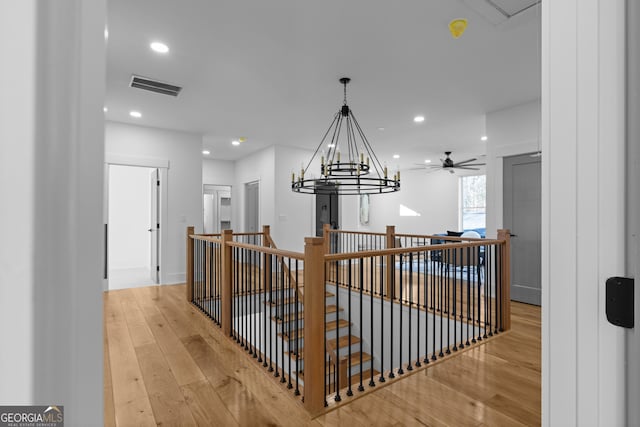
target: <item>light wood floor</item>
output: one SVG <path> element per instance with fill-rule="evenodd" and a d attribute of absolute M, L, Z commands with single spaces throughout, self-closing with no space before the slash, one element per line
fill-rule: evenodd
<path fill-rule="evenodd" d="M 179 285 L 110 291 L 104 294 L 105 358 L 104 356 L 105 426 L 175 425 L 254 426 L 347 425 L 356 427 L 374 425 L 497 426 L 539 425 L 541 403 L 540 308 L 516 303 L 512 305 L 512 331 L 486 343 L 364 396 L 347 405 L 312 420 L 286 389 L 267 376 L 261 367 L 235 344 L 210 324 L 185 301 L 185 286 Z"/>

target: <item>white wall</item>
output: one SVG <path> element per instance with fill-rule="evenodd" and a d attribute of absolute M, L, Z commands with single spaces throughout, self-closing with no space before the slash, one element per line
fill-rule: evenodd
<path fill-rule="evenodd" d="M 166 233 L 167 243 L 162 246 L 160 263 L 161 283 L 182 283 L 185 279 L 185 234 L 187 225 L 194 225 L 197 232 L 201 232 L 203 220 L 202 209 L 202 170 L 201 135 L 112 122 L 107 122 L 105 136 L 107 162 L 111 159 L 159 159 L 168 161 L 167 182 L 162 184 L 167 187 L 167 218 L 161 218 L 161 233 Z"/>
<path fill-rule="evenodd" d="M 359 218 L 359 202 L 357 196 L 343 205 L 343 229 L 354 229 L 346 227 L 356 225 L 358 230 L 378 232 L 385 232 L 387 225 L 396 225 L 396 232 L 407 233 L 422 233 L 427 234 L 444 232 L 458 229 L 459 209 L 458 210 L 459 175 L 447 173 L 440 171 L 429 173 L 422 171 L 407 171 L 402 173 L 401 180 L 401 190 L 395 193 L 376 195 L 370 195 L 370 221 L 368 225 L 360 225 Z M 421 215 L 419 216 L 400 216 L 399 210 L 401 204 Z M 341 202 L 349 197 L 342 197 Z"/>
<path fill-rule="evenodd" d="M 307 165 L 313 153 L 309 150 L 280 146 L 275 146 L 275 194 L 276 198 L 275 211 L 275 221 L 272 225 L 272 235 L 278 247 L 300 252 L 304 252 L 304 237 L 315 236 L 315 195 L 295 193 L 291 190 L 291 172 L 294 168 L 298 175 L 301 164 Z M 319 163 L 314 162 L 309 171 L 316 167 L 316 175 L 319 175 Z"/>
<path fill-rule="evenodd" d="M 102 422 L 103 416 L 102 284 L 103 240 L 102 218 L 103 114 L 105 71 L 104 27 L 106 7 L 105 1 L 60 0 L 55 2 L 18 0 L 0 2 L 0 48 L 4 62 L 0 70 L 0 177 L 0 309 L 0 402 L 4 404 L 64 404 L 66 425 L 83 425 Z"/>
<path fill-rule="evenodd" d="M 245 231 L 245 184 L 250 182 L 259 181 L 259 225 L 270 225 L 274 224 L 275 195 L 274 187 L 275 147 L 270 147 L 252 154 L 240 160 L 236 161 L 235 170 L 235 182 L 232 188 L 232 200 L 234 205 L 233 214 L 234 231 L 241 232 Z"/>
<path fill-rule="evenodd" d="M 202 164 L 202 184 L 223 185 L 233 185 L 235 178 L 235 162 L 226 160 L 207 159 L 203 159 Z"/>
<path fill-rule="evenodd" d="M 109 254 L 109 269 L 150 268 L 150 218 L 151 201 L 150 174 L 152 169 L 148 168 L 116 165 L 110 165 L 109 170 L 109 216 L 108 220 L 109 228 L 108 250 Z"/>
<path fill-rule="evenodd" d="M 486 125 L 488 138 L 487 143 L 486 167 L 487 175 L 487 237 L 496 237 L 496 230 L 502 228 L 503 224 L 503 157 L 536 152 L 540 150 L 540 100 L 538 99 L 523 104 L 492 112 L 487 114 Z"/>

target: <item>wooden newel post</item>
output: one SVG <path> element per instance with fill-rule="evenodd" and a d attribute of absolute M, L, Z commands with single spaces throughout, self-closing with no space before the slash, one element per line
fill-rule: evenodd
<path fill-rule="evenodd" d="M 331 253 L 330 246 L 330 241 L 331 235 L 330 231 L 331 229 L 331 225 L 327 223 L 326 222 L 323 226 L 324 249 L 324 252 L 327 254 Z"/>
<path fill-rule="evenodd" d="M 232 269 L 233 265 L 232 254 L 232 248 L 227 244 L 233 240 L 233 230 L 223 230 L 222 235 L 222 243 L 221 247 L 222 253 L 222 266 L 221 313 L 221 326 L 224 334 L 230 337 L 232 330 L 232 304 L 233 300 L 232 283 Z"/>
<path fill-rule="evenodd" d="M 510 230 L 500 229 L 497 236 L 498 240 L 504 241 L 502 248 L 503 253 L 502 257 L 501 280 L 501 292 L 500 290 L 502 308 L 501 313 L 501 325 L 503 330 L 509 330 L 511 326 L 511 309 L 510 286 L 511 277 L 510 266 L 510 239 L 511 235 Z"/>
<path fill-rule="evenodd" d="M 395 272 L 395 268 L 392 257 L 393 256 L 387 255 L 386 258 L 385 290 L 387 299 L 392 297 L 392 285 Z M 395 226 L 391 225 L 386 225 L 386 248 L 390 249 L 395 247 Z"/>
<path fill-rule="evenodd" d="M 323 409 L 325 401 L 325 386 L 324 367 L 325 363 L 324 330 L 325 319 L 324 315 L 325 285 L 324 257 L 325 247 L 323 238 L 317 237 L 306 237 L 305 241 L 304 278 L 304 348 L 304 406 L 311 415 L 319 414 Z"/>
<path fill-rule="evenodd" d="M 189 236 L 195 234 L 194 226 L 188 226 L 186 232 L 186 298 L 188 302 L 192 302 L 193 298 L 193 290 L 194 268 L 193 269 L 194 261 L 193 255 L 194 249 L 194 240 Z"/>
<path fill-rule="evenodd" d="M 270 247 L 270 240 L 271 242 L 270 235 L 270 226 L 268 225 L 263 225 L 263 242 L 262 246 L 269 247 Z"/>

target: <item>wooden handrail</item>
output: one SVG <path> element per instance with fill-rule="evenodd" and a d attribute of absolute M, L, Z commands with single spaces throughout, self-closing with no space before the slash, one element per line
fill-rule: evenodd
<path fill-rule="evenodd" d="M 304 260 L 304 254 L 297 252 L 271 248 L 264 246 L 260 246 L 239 242 L 231 241 L 227 243 L 228 246 L 233 247 L 242 248 L 252 250 L 259 252 L 278 256 L 287 257 L 293 259 Z"/>
<path fill-rule="evenodd" d="M 259 235 L 263 235 L 263 232 L 240 232 L 238 233 L 233 233 L 234 236 L 250 236 Z"/>
<path fill-rule="evenodd" d="M 325 262 L 369 257 L 404 254 L 414 252 L 421 252 L 436 251 L 450 249 L 472 247 L 478 247 L 495 244 L 503 244 L 504 240 L 492 240 L 482 239 L 482 241 L 465 242 L 457 243 L 447 243 L 434 245 L 400 248 L 395 248 L 354 252 L 349 253 L 329 254 L 325 254 Z"/>
<path fill-rule="evenodd" d="M 208 235 L 203 235 L 193 234 L 187 236 L 191 238 L 191 239 L 205 241 L 222 244 L 222 238 L 213 237 Z"/>
<path fill-rule="evenodd" d="M 342 234 L 352 234 L 367 235 L 384 236 L 387 234 L 383 233 L 376 232 L 358 231 L 343 230 L 337 229 L 333 229 L 329 228 L 329 233 Z"/>

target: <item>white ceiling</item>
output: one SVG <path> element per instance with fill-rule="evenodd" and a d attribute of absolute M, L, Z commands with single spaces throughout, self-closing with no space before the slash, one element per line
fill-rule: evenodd
<path fill-rule="evenodd" d="M 342 103 L 342 88 L 337 78 L 351 76 L 348 101 L 379 158 L 404 166 L 429 158 L 436 160 L 444 150 L 453 150 L 456 160 L 486 151 L 479 137 L 485 133 L 485 113 L 538 98 L 540 89 L 539 5 L 497 26 L 466 5 L 473 0 L 329 0 L 315 1 L 293 0 L 108 0 L 107 119 L 203 134 L 203 147 L 212 150 L 211 158 L 236 159 L 274 143 L 314 149 Z M 132 73 L 184 86 L 181 94 L 175 98 L 127 87 Z M 456 41 L 448 32 L 448 23 L 457 17 L 469 20 L 467 31 Z M 151 41 L 163 41 L 171 50 L 164 56 L 149 50 Z M 248 138 L 240 147 L 232 147 L 230 141 L 239 137 Z M 143 113 L 142 119 L 130 118 L 128 112 L 135 109 Z M 413 116 L 421 114 L 427 118 L 422 124 L 413 123 Z M 390 159 L 395 152 L 401 155 L 400 162 Z"/>

